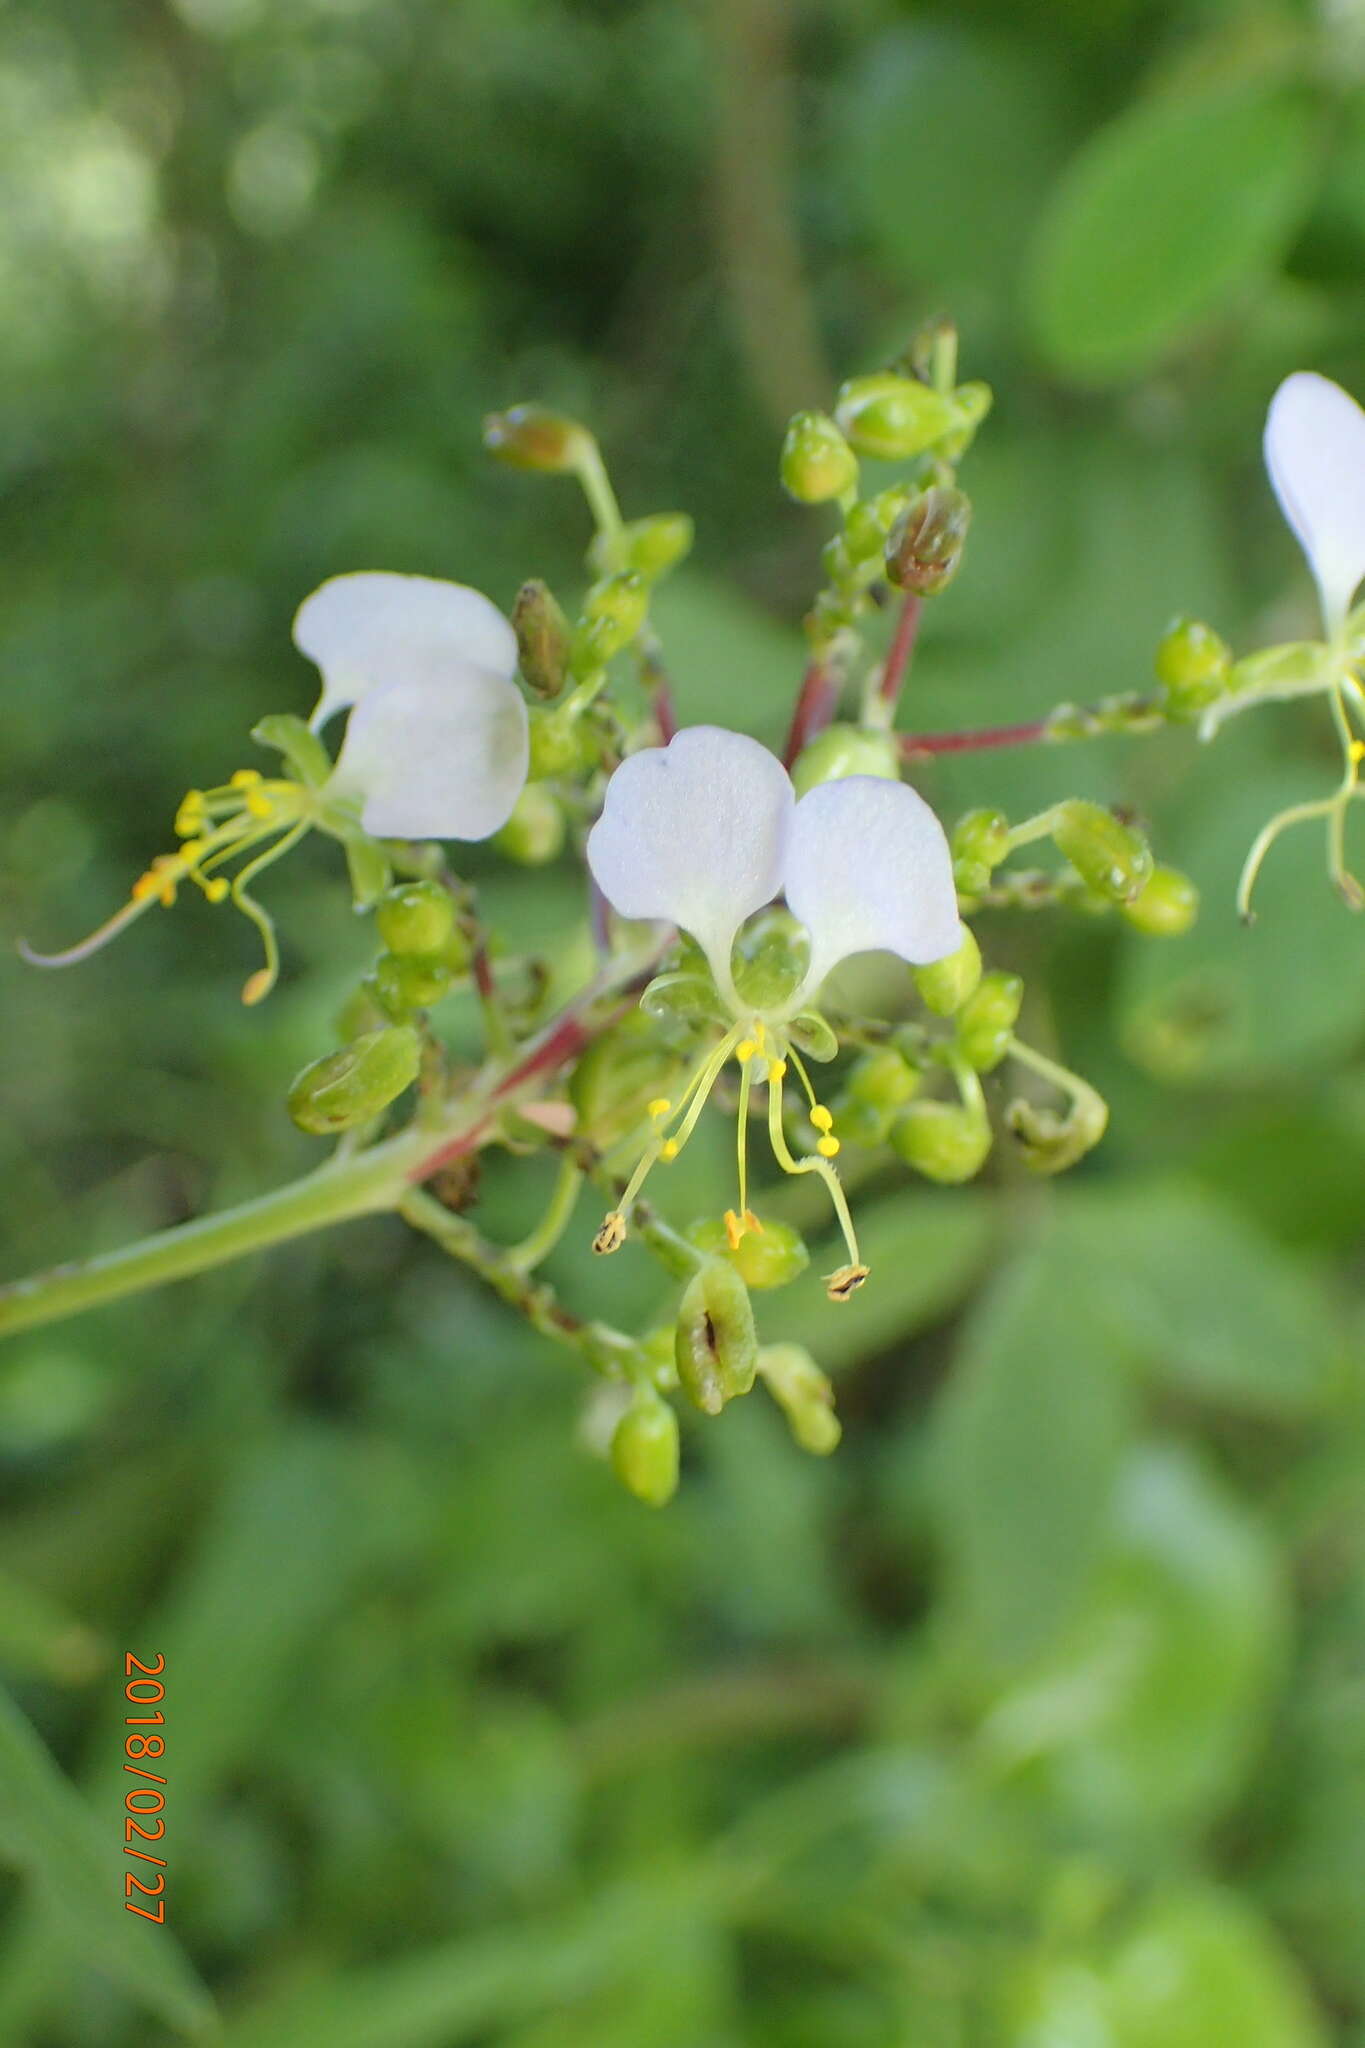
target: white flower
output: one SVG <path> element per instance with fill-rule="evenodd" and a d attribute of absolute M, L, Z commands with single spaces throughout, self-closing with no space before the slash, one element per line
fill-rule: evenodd
<path fill-rule="evenodd" d="M 363 829 L 377 837 L 484 839 L 505 824 L 528 777 L 528 724 L 525 704 L 513 681 L 518 650 L 511 625 L 490 600 L 469 587 L 418 576 L 367 572 L 333 577 L 300 606 L 293 625 L 294 644 L 320 668 L 323 688 L 312 722 L 316 729 L 341 708 L 353 707 L 329 789 L 333 794 L 360 798 Z"/>
<path fill-rule="evenodd" d="M 1268 411 L 1263 450 L 1270 480 L 1285 517 L 1300 542 L 1319 589 L 1326 635 L 1330 640 L 1338 637 L 1357 588 L 1365 574 L 1365 412 L 1338 384 L 1313 372 L 1297 372 L 1284 381 L 1275 394 Z"/>
<path fill-rule="evenodd" d="M 703 948 L 718 986 L 739 1012 L 730 964 L 732 942 L 743 921 L 781 892 L 811 938 L 811 966 L 787 1008 L 790 1015 L 813 997 L 828 973 L 851 954 L 882 949 L 924 966 L 955 952 L 963 940 L 946 837 L 929 806 L 906 784 L 860 775 L 820 785 L 798 800 L 784 767 L 755 740 L 716 727 L 698 726 L 681 731 L 666 748 L 646 749 L 627 758 L 609 783 L 604 809 L 587 842 L 587 858 L 598 885 L 619 914 L 628 918 L 665 920 L 686 930 Z"/>

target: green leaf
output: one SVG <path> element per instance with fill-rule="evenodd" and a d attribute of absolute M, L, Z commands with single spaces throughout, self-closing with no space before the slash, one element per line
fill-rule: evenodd
<path fill-rule="evenodd" d="M 1252 1909 L 1227 1891 L 1189 1885 L 1158 1896 L 1130 1927 L 1107 1972 L 1107 2000 L 1116 2048 L 1208 2048 L 1213 2042 L 1236 2043 L 1238 2048 L 1327 2048 L 1328 2037 L 1303 1977 L 1270 1926 Z"/>
<path fill-rule="evenodd" d="M 87 1960 L 143 2006 L 180 2031 L 199 2031 L 213 2022 L 213 2004 L 170 1934 L 123 1908 L 124 1861 L 121 1823 L 102 1825 L 57 1766 L 9 1694 L 0 1691 L 0 1858 L 30 1877 L 47 1912 L 61 1928 L 72 1955 Z"/>
<path fill-rule="evenodd" d="M 1084 1274 L 1047 1241 L 1025 1254 L 997 1282 L 966 1332 L 945 1409 L 939 1480 L 943 1531 L 964 1600 L 969 1627 L 986 1656 L 1017 1659 L 1042 1649 L 1072 1617 L 1098 1563 L 1129 1417 L 1130 1393 L 1122 1351 Z"/>
<path fill-rule="evenodd" d="M 1300 95 L 1281 85 L 1237 83 L 1141 102 L 1094 135 L 1066 171 L 1040 224 L 1032 254 L 1027 300 L 1036 341 L 1055 369 L 1083 380 L 1121 379 L 1146 372 L 1231 301 L 1239 290 L 1278 263 L 1304 213 L 1309 196 L 1314 127 Z"/>

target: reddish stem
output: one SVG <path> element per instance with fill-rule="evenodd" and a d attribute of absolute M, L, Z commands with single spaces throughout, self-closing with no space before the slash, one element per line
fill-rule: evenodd
<path fill-rule="evenodd" d="M 1034 743 L 1047 737 L 1049 722 L 1046 718 L 1020 724 L 951 732 L 900 735 L 901 751 L 905 758 L 913 759 L 942 754 L 1003 748 Z"/>
<path fill-rule="evenodd" d="M 906 678 L 913 655 L 922 614 L 922 598 L 912 593 L 905 597 L 888 652 L 879 685 L 879 695 L 883 702 L 894 706 L 898 700 Z"/>
<path fill-rule="evenodd" d="M 782 759 L 789 770 L 805 746 L 829 726 L 833 719 L 843 681 L 826 656 L 815 656 L 809 664 L 804 675 Z"/>

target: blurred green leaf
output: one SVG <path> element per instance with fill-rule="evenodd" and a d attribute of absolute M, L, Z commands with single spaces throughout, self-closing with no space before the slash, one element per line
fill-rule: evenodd
<path fill-rule="evenodd" d="M 1035 338 L 1053 368 L 1084 380 L 1120 379 L 1150 368 L 1281 257 L 1308 202 L 1314 128 L 1299 94 L 1278 84 L 1219 84 L 1137 104 L 1093 136 L 1068 168 L 1039 224 L 1031 260 L 1029 303 Z"/>
<path fill-rule="evenodd" d="M 1129 1928 L 1107 1971 L 1107 2000 L 1116 2048 L 1211 2048 L 1211 2043 L 1237 2043 L 1237 2048 L 1326 2048 L 1328 2036 L 1302 1976 L 1268 1924 L 1247 1905 L 1221 1889 L 1188 1887 L 1157 1896 Z"/>

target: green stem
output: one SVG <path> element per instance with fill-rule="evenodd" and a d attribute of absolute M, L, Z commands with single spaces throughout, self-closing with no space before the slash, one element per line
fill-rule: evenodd
<path fill-rule="evenodd" d="M 561 1158 L 554 1189 L 545 1213 L 530 1233 L 506 1254 L 506 1265 L 522 1273 L 529 1273 L 547 1257 L 560 1241 L 572 1218 L 584 1176 L 583 1170 L 569 1153 Z"/>

